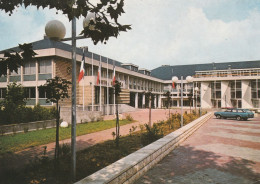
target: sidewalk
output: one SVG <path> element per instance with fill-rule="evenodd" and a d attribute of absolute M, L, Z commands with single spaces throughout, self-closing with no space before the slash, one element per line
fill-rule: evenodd
<path fill-rule="evenodd" d="M 45 146 L 47 146 L 46 155 L 51 158 L 54 157 L 55 146 L 55 142 L 43 145 L 26 149 L 15 153 L 15 154 L 11 155 L 3 161 L 7 164 L 0 164 L 3 167 L 7 167 L 18 168 L 28 163 L 36 157 L 42 156 Z M 98 143 L 113 139 L 112 132 L 115 132 L 115 128 L 105 130 L 89 134 L 83 135 L 76 138 L 77 143 L 76 144 L 77 151 L 82 150 L 88 147 Z M 149 111 L 148 109 L 141 109 L 133 112 L 124 113 L 123 116 L 130 114 L 136 122 L 131 124 L 125 125 L 120 127 L 120 135 L 125 135 L 129 134 L 129 129 L 136 125 L 139 131 L 139 125 L 142 124 L 148 123 Z M 152 109 L 152 122 L 154 123 L 158 121 L 167 119 L 169 110 L 159 109 Z M 60 145 L 65 144 L 70 144 L 71 139 L 68 139 L 60 141 Z M 179 110 L 173 110 L 170 112 L 174 113 Z M 104 119 L 112 118 L 110 117 L 105 117 Z M 0 169 L 1 172 L 1 166 Z"/>
<path fill-rule="evenodd" d="M 153 168 L 137 181 L 136 184 L 188 184 L 260 184 L 260 116 L 259 116 L 247 121 L 239 121 L 228 119 L 228 120 L 212 118 L 186 140 L 177 148 L 174 150 Z"/>

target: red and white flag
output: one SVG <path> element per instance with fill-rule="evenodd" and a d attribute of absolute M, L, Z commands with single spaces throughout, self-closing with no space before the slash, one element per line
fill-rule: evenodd
<path fill-rule="evenodd" d="M 85 70 L 85 66 L 84 68 L 85 62 L 85 57 L 84 52 L 83 50 L 83 55 L 81 64 L 80 71 L 78 79 L 78 81 L 79 83 L 81 79 L 84 78 Z"/>
<path fill-rule="evenodd" d="M 100 81 L 101 76 L 100 78 L 101 74 L 101 60 L 100 63 L 98 70 L 97 79 L 97 85 L 99 85 Z"/>
<path fill-rule="evenodd" d="M 115 72 L 115 65 L 113 68 L 113 76 L 112 81 L 114 83 L 112 83 L 114 87 L 116 79 Z"/>

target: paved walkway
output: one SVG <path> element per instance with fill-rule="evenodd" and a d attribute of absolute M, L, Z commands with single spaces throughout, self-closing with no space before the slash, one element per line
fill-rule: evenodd
<path fill-rule="evenodd" d="M 0 171 L 5 167 L 9 167 L 16 168 L 21 167 L 27 163 L 31 162 L 36 157 L 42 156 L 44 149 L 43 147 L 47 146 L 47 156 L 54 157 L 55 142 L 43 145 L 26 149 L 18 152 L 5 158 L 0 161 Z M 76 137 L 77 145 L 77 151 L 84 149 L 97 143 L 104 142 L 104 141 L 113 139 L 112 132 L 115 132 L 115 128 L 111 128 L 103 131 L 93 133 L 80 136 Z M 120 135 L 125 135 L 129 134 L 129 129 L 133 126 L 137 126 L 139 130 L 139 125 L 142 124 L 148 123 L 149 113 L 149 109 L 142 109 L 132 112 L 124 113 L 123 116 L 130 114 L 137 122 L 131 124 L 125 125 L 120 127 Z M 152 109 L 152 122 L 154 123 L 158 121 L 167 119 L 169 111 L 162 109 Z M 60 145 L 65 144 L 70 144 L 71 139 L 68 139 L 60 141 Z M 180 110 L 171 110 L 171 113 L 174 113 Z M 110 117 L 105 117 L 106 120 Z"/>
<path fill-rule="evenodd" d="M 259 116 L 247 121 L 242 121 L 218 119 L 213 118 L 206 123 L 178 147 L 174 150 L 152 169 L 136 182 L 136 184 L 192 184 L 260 184 L 260 116 Z"/>

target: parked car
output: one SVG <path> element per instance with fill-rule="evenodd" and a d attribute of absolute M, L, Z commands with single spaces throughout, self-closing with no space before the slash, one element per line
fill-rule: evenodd
<path fill-rule="evenodd" d="M 214 114 L 218 119 L 225 118 L 223 119 L 230 118 L 236 118 L 238 120 L 247 120 L 248 118 L 252 118 L 254 117 L 254 113 L 248 109 L 242 109 L 230 108 L 226 110 L 221 112 L 215 112 Z"/>

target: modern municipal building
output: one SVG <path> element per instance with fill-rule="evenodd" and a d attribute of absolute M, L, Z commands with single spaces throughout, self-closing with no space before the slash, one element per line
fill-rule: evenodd
<path fill-rule="evenodd" d="M 100 111 L 100 106 L 102 111 L 107 107 L 114 104 L 114 99 L 112 83 L 113 69 L 115 65 L 116 79 L 122 83 L 122 91 L 120 95 L 119 103 L 129 105 L 136 108 L 144 108 L 148 106 L 149 102 L 147 95 L 148 90 L 152 92 L 152 104 L 153 108 L 163 108 L 166 104 L 165 92 L 170 91 L 171 95 L 171 107 L 181 107 L 181 82 L 183 85 L 183 106 L 189 107 L 216 108 L 234 107 L 255 109 L 260 107 L 260 61 L 248 61 L 183 65 L 163 65 L 150 71 L 131 63 L 122 63 L 114 60 L 88 51 L 85 55 L 85 75 L 84 79 L 77 83 L 77 105 L 86 107 L 87 110 Z M 46 103 L 46 94 L 38 88 L 41 85 L 45 84 L 47 79 L 57 76 L 70 80 L 72 77 L 71 52 L 72 48 L 69 44 L 44 38 L 43 40 L 33 42 L 33 50 L 38 54 L 33 61 L 28 62 L 19 68 L 18 73 L 11 73 L 7 70 L 7 76 L 0 76 L 0 99 L 5 97 L 6 88 L 9 83 L 16 81 L 26 88 L 27 92 L 27 105 L 34 105 L 38 104 L 46 106 L 54 105 L 50 103 Z M 77 76 L 79 73 L 83 53 L 82 49 L 77 48 Z M 101 61 L 102 66 L 101 71 L 101 84 L 97 84 L 97 79 L 98 67 Z M 71 99 L 66 99 L 63 103 L 64 106 L 71 106 Z M 175 87 L 172 87 L 172 78 L 176 76 L 174 81 Z M 5 51 L 10 50 L 8 49 L 0 52 L 0 59 Z M 12 51 L 18 48 L 11 48 Z"/>

